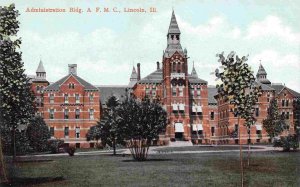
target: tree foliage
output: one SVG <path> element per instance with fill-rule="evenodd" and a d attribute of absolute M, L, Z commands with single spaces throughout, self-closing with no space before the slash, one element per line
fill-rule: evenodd
<path fill-rule="evenodd" d="M 300 138 L 300 98 L 298 98 L 294 100 L 293 103 L 293 109 L 294 119 L 295 131 L 298 137 L 298 142 Z"/>
<path fill-rule="evenodd" d="M 26 131 L 28 139 L 29 139 L 30 145 L 34 151 L 39 152 L 47 151 L 48 149 L 48 141 L 50 138 L 50 132 L 48 127 L 44 121 L 40 116 L 36 116 L 31 122 L 28 126 Z"/>
<path fill-rule="evenodd" d="M 238 116 L 242 117 L 247 121 L 246 125 L 252 123 L 253 117 L 253 106 L 255 105 L 258 98 L 261 94 L 261 87 L 255 83 L 255 78 L 253 72 L 249 66 L 246 62 L 248 58 L 244 56 L 240 58 L 234 53 L 236 52 L 231 52 L 225 59 L 224 53 L 218 54 L 219 60 L 218 60 L 221 64 L 222 72 L 218 69 L 216 69 L 215 74 L 217 78 L 221 80 L 222 84 L 217 84 L 218 94 L 234 106 L 234 110 L 231 111 Z"/>
<path fill-rule="evenodd" d="M 131 98 L 129 98 L 122 103 L 118 111 L 120 120 L 118 121 L 122 128 L 120 128 L 122 136 L 127 140 L 127 144 L 135 160 L 145 160 L 147 157 L 148 150 L 152 140 L 159 138 L 159 134 L 163 132 L 166 128 L 167 116 L 166 112 L 156 100 L 152 101 L 147 98 L 141 101 Z"/>
<path fill-rule="evenodd" d="M 277 101 L 274 99 L 272 99 L 269 105 L 267 118 L 262 121 L 263 125 L 264 128 L 270 137 L 271 138 L 273 138 L 277 136 L 284 131 L 287 127 L 287 125 L 285 121 L 284 116 L 282 116 L 279 114 Z"/>
<path fill-rule="evenodd" d="M 13 4 L 7 7 L 0 7 L 0 95 L 1 127 L 1 138 L 4 144 L 10 143 L 14 144 L 14 156 L 15 158 L 17 146 L 13 143 L 16 142 L 16 130 L 19 125 L 28 124 L 29 121 L 34 115 L 35 110 L 33 105 L 34 101 L 34 96 L 31 90 L 29 82 L 24 72 L 23 63 L 21 57 L 21 52 L 19 51 L 21 40 L 16 37 L 19 27 L 19 22 L 16 18 L 20 15 Z M 12 136 L 7 136 L 7 132 L 12 130 Z"/>

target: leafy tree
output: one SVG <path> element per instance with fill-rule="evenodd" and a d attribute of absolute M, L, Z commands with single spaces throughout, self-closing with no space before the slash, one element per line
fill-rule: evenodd
<path fill-rule="evenodd" d="M 134 159 L 140 161 L 147 159 L 148 150 L 150 145 L 153 140 L 159 138 L 159 134 L 163 132 L 166 128 L 167 116 L 166 112 L 156 100 L 152 101 L 147 98 L 141 101 L 131 98 L 129 98 L 122 103 L 118 111 L 120 121 L 119 121 L 121 133 L 123 137 L 127 140 L 127 145 L 129 148 Z"/>
<path fill-rule="evenodd" d="M 294 123 L 295 127 L 294 125 L 296 136 L 297 134 L 298 142 L 300 141 L 300 98 L 298 98 L 294 100 L 293 103 L 293 109 L 294 119 Z"/>
<path fill-rule="evenodd" d="M 286 129 L 287 125 L 285 121 L 284 116 L 281 116 L 278 111 L 278 105 L 276 100 L 274 99 L 273 98 L 270 102 L 268 112 L 267 118 L 262 121 L 264 129 L 266 129 L 267 132 L 271 139 L 272 139 L 280 134 Z"/>
<path fill-rule="evenodd" d="M 121 128 L 118 121 L 119 120 L 118 113 L 118 109 L 119 103 L 118 99 L 114 96 L 111 96 L 106 103 L 107 108 L 105 110 L 104 108 L 104 113 L 102 119 L 98 122 L 96 126 L 92 128 L 88 136 L 86 136 L 90 139 L 95 139 L 98 141 L 99 137 L 101 140 L 102 145 L 104 146 L 107 144 L 113 148 L 113 154 L 116 155 L 116 145 L 119 144 L 124 144 L 124 137 L 121 136 L 120 129 Z"/>
<path fill-rule="evenodd" d="M 34 118 L 28 126 L 27 129 L 27 136 L 29 140 L 30 144 L 34 151 L 40 152 L 47 151 L 48 149 L 48 141 L 50 138 L 51 137 L 50 132 L 48 127 L 44 121 L 40 116 L 38 116 Z"/>
<path fill-rule="evenodd" d="M 16 131 L 19 125 L 27 124 L 34 115 L 34 96 L 31 90 L 29 82 L 24 72 L 23 63 L 21 57 L 21 52 L 19 51 L 21 40 L 16 37 L 19 27 L 19 22 L 17 18 L 19 14 L 13 3 L 9 7 L 0 7 L 0 97 L 1 103 L 0 107 L 2 124 L 1 124 L 1 138 L 4 144 L 8 142 L 12 143 L 13 151 L 14 152 L 13 157 L 15 161 L 17 151 L 16 142 Z M 10 137 L 2 133 L 11 131 L 12 136 Z"/>
<path fill-rule="evenodd" d="M 88 131 L 86 135 L 86 137 L 87 141 L 96 140 L 97 145 L 98 147 L 98 141 L 99 141 L 101 137 L 100 134 L 100 130 L 99 126 L 95 125 L 97 126 L 92 126 Z"/>
<path fill-rule="evenodd" d="M 245 118 L 246 122 L 245 125 L 249 126 L 253 124 L 253 106 L 261 93 L 260 92 L 261 88 L 255 82 L 255 78 L 249 66 L 246 62 L 248 59 L 244 55 L 241 59 L 234 53 L 236 52 L 232 52 L 225 58 L 223 53 L 217 55 L 222 66 L 223 70 L 221 73 L 219 69 L 216 69 L 215 74 L 217 78 L 221 80 L 222 83 L 217 85 L 218 93 L 224 100 L 229 102 L 233 107 L 232 111 L 238 118 L 238 125 L 241 130 L 240 117 Z M 240 131 L 239 130 L 240 154 L 241 181 L 241 186 L 243 186 L 243 168 L 242 151 L 240 135 Z"/>

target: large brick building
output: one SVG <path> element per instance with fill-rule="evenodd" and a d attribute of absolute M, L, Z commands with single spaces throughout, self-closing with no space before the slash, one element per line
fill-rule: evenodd
<path fill-rule="evenodd" d="M 238 139 L 234 135 L 237 130 L 237 118 L 230 112 L 232 107 L 221 98 L 217 97 L 217 89 L 213 86 L 208 86 L 208 82 L 199 77 L 194 66 L 190 74 L 188 68 L 188 61 L 187 50 L 182 48 L 180 41 L 181 39 L 181 33 L 173 11 L 167 35 L 167 45 L 162 57 L 162 61 L 156 63 L 156 69 L 151 73 L 143 78 L 141 78 L 141 64 L 137 63 L 137 70 L 133 67 L 128 85 L 124 86 L 94 86 L 79 77 L 76 72 L 77 66 L 74 64 L 69 65 L 69 72 L 66 76 L 54 83 L 50 84 L 46 79 L 46 73 L 41 61 L 36 76 L 32 80 L 32 87 L 36 95 L 38 110 L 38 114 L 43 116 L 50 129 L 53 137 L 63 139 L 66 143 L 74 144 L 78 147 L 84 147 L 93 146 L 93 143 L 89 144 L 85 139 L 86 132 L 92 126 L 101 118 L 101 111 L 105 106 L 105 102 L 109 96 L 114 95 L 120 99 L 125 98 L 126 94 L 133 94 L 138 98 L 142 98 L 146 96 L 155 99 L 159 98 L 163 108 L 167 111 L 168 119 L 166 131 L 160 138 L 167 139 L 172 141 L 177 140 L 193 141 L 195 143 L 208 143 L 231 144 L 238 143 Z M 251 127 L 249 134 L 245 126 L 241 130 L 242 143 L 246 143 L 250 141 L 253 143 L 264 142 L 268 142 L 269 138 L 262 126 L 262 120 L 266 118 L 269 104 L 272 99 L 277 99 L 280 112 L 285 115 L 290 128 L 283 134 L 294 133 L 294 120 L 292 103 L 295 98 L 299 98 L 300 94 L 281 84 L 272 84 L 267 78 L 267 73 L 261 64 L 257 73 L 257 84 L 261 85 L 263 92 L 256 106 L 255 116 L 257 120 L 256 124 Z"/>

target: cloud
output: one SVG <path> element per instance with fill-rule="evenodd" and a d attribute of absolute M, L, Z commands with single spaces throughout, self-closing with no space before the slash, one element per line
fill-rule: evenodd
<path fill-rule="evenodd" d="M 276 68 L 287 68 L 300 69 L 300 57 L 295 54 L 290 53 L 288 54 L 281 54 L 278 52 L 273 50 L 267 49 L 269 50 L 265 50 L 260 53 L 253 56 L 251 60 L 251 63 L 256 65 L 257 66 L 259 65 L 260 61 L 264 64 L 266 64 L 271 67 Z"/>
<path fill-rule="evenodd" d="M 300 33 L 294 32 L 291 27 L 285 25 L 280 18 L 272 15 L 268 15 L 264 20 L 260 21 L 255 21 L 251 23 L 247 30 L 247 32 L 246 39 L 251 40 L 266 37 L 271 39 L 273 36 L 276 40 L 278 38 L 284 42 L 288 42 L 294 44 L 299 44 L 300 42 Z"/>

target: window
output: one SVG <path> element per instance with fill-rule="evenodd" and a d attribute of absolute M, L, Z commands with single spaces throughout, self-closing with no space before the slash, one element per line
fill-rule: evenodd
<path fill-rule="evenodd" d="M 238 132 L 238 124 L 235 124 L 235 126 L 234 131 L 237 132 Z"/>
<path fill-rule="evenodd" d="M 286 117 L 286 119 L 289 119 L 289 112 L 287 112 Z"/>
<path fill-rule="evenodd" d="M 40 87 L 38 85 L 36 88 L 37 93 L 39 93 L 40 89 Z"/>
<path fill-rule="evenodd" d="M 214 120 L 214 112 L 211 112 L 210 115 L 210 119 L 213 120 Z"/>
<path fill-rule="evenodd" d="M 69 89 L 74 89 L 75 88 L 74 83 L 69 83 Z"/>
<path fill-rule="evenodd" d="M 270 98 L 268 96 L 267 101 L 268 102 L 270 102 Z"/>
<path fill-rule="evenodd" d="M 289 100 L 286 100 L 286 106 L 289 106 Z"/>
<path fill-rule="evenodd" d="M 89 113 L 90 119 L 94 119 L 94 109 L 90 109 Z"/>
<path fill-rule="evenodd" d="M 50 94 L 50 103 L 54 103 L 54 94 Z"/>
<path fill-rule="evenodd" d="M 75 112 L 75 119 L 79 119 L 80 117 L 80 109 L 76 109 Z"/>
<path fill-rule="evenodd" d="M 256 109 L 255 113 L 257 118 L 259 115 L 259 108 L 256 108 Z"/>
<path fill-rule="evenodd" d="M 173 70 L 171 71 L 176 72 L 176 64 L 174 62 L 172 65 Z"/>
<path fill-rule="evenodd" d="M 156 88 L 152 88 L 152 96 L 156 96 Z"/>
<path fill-rule="evenodd" d="M 211 136 L 215 136 L 215 127 L 211 127 Z"/>
<path fill-rule="evenodd" d="M 150 94 L 150 89 L 148 88 L 146 88 L 145 92 L 146 96 L 149 96 Z"/>
<path fill-rule="evenodd" d="M 65 94 L 64 97 L 64 103 L 68 103 L 68 94 Z"/>
<path fill-rule="evenodd" d="M 197 96 L 200 96 L 200 93 L 201 89 L 199 88 L 197 88 Z"/>
<path fill-rule="evenodd" d="M 64 119 L 69 119 L 69 111 L 70 110 L 66 109 L 64 111 Z"/>
<path fill-rule="evenodd" d="M 64 136 L 67 137 L 69 136 L 69 127 L 65 127 L 64 130 Z"/>
<path fill-rule="evenodd" d="M 285 100 L 282 100 L 282 108 L 284 106 L 285 102 Z"/>
<path fill-rule="evenodd" d="M 49 117 L 50 119 L 54 119 L 54 109 L 50 109 L 50 116 Z"/>
<path fill-rule="evenodd" d="M 94 99 L 94 95 L 92 94 L 90 94 L 89 97 L 90 102 L 92 102 Z"/>
<path fill-rule="evenodd" d="M 179 96 L 183 96 L 183 87 L 179 87 Z"/>
<path fill-rule="evenodd" d="M 51 137 L 54 137 L 54 127 L 50 127 L 50 133 Z"/>
<path fill-rule="evenodd" d="M 76 138 L 80 138 L 80 127 L 76 127 L 75 130 L 75 134 Z"/>
<path fill-rule="evenodd" d="M 172 96 L 176 96 L 177 95 L 176 91 L 176 87 L 172 87 Z"/>
<path fill-rule="evenodd" d="M 282 112 L 282 117 L 285 118 L 285 112 Z"/>
<path fill-rule="evenodd" d="M 259 135 L 261 135 L 261 130 L 256 130 L 256 134 Z"/>
<path fill-rule="evenodd" d="M 75 94 L 75 101 L 76 103 L 80 103 L 80 101 L 79 94 Z"/>
<path fill-rule="evenodd" d="M 190 88 L 190 95 L 193 96 L 194 96 L 194 88 Z"/>

